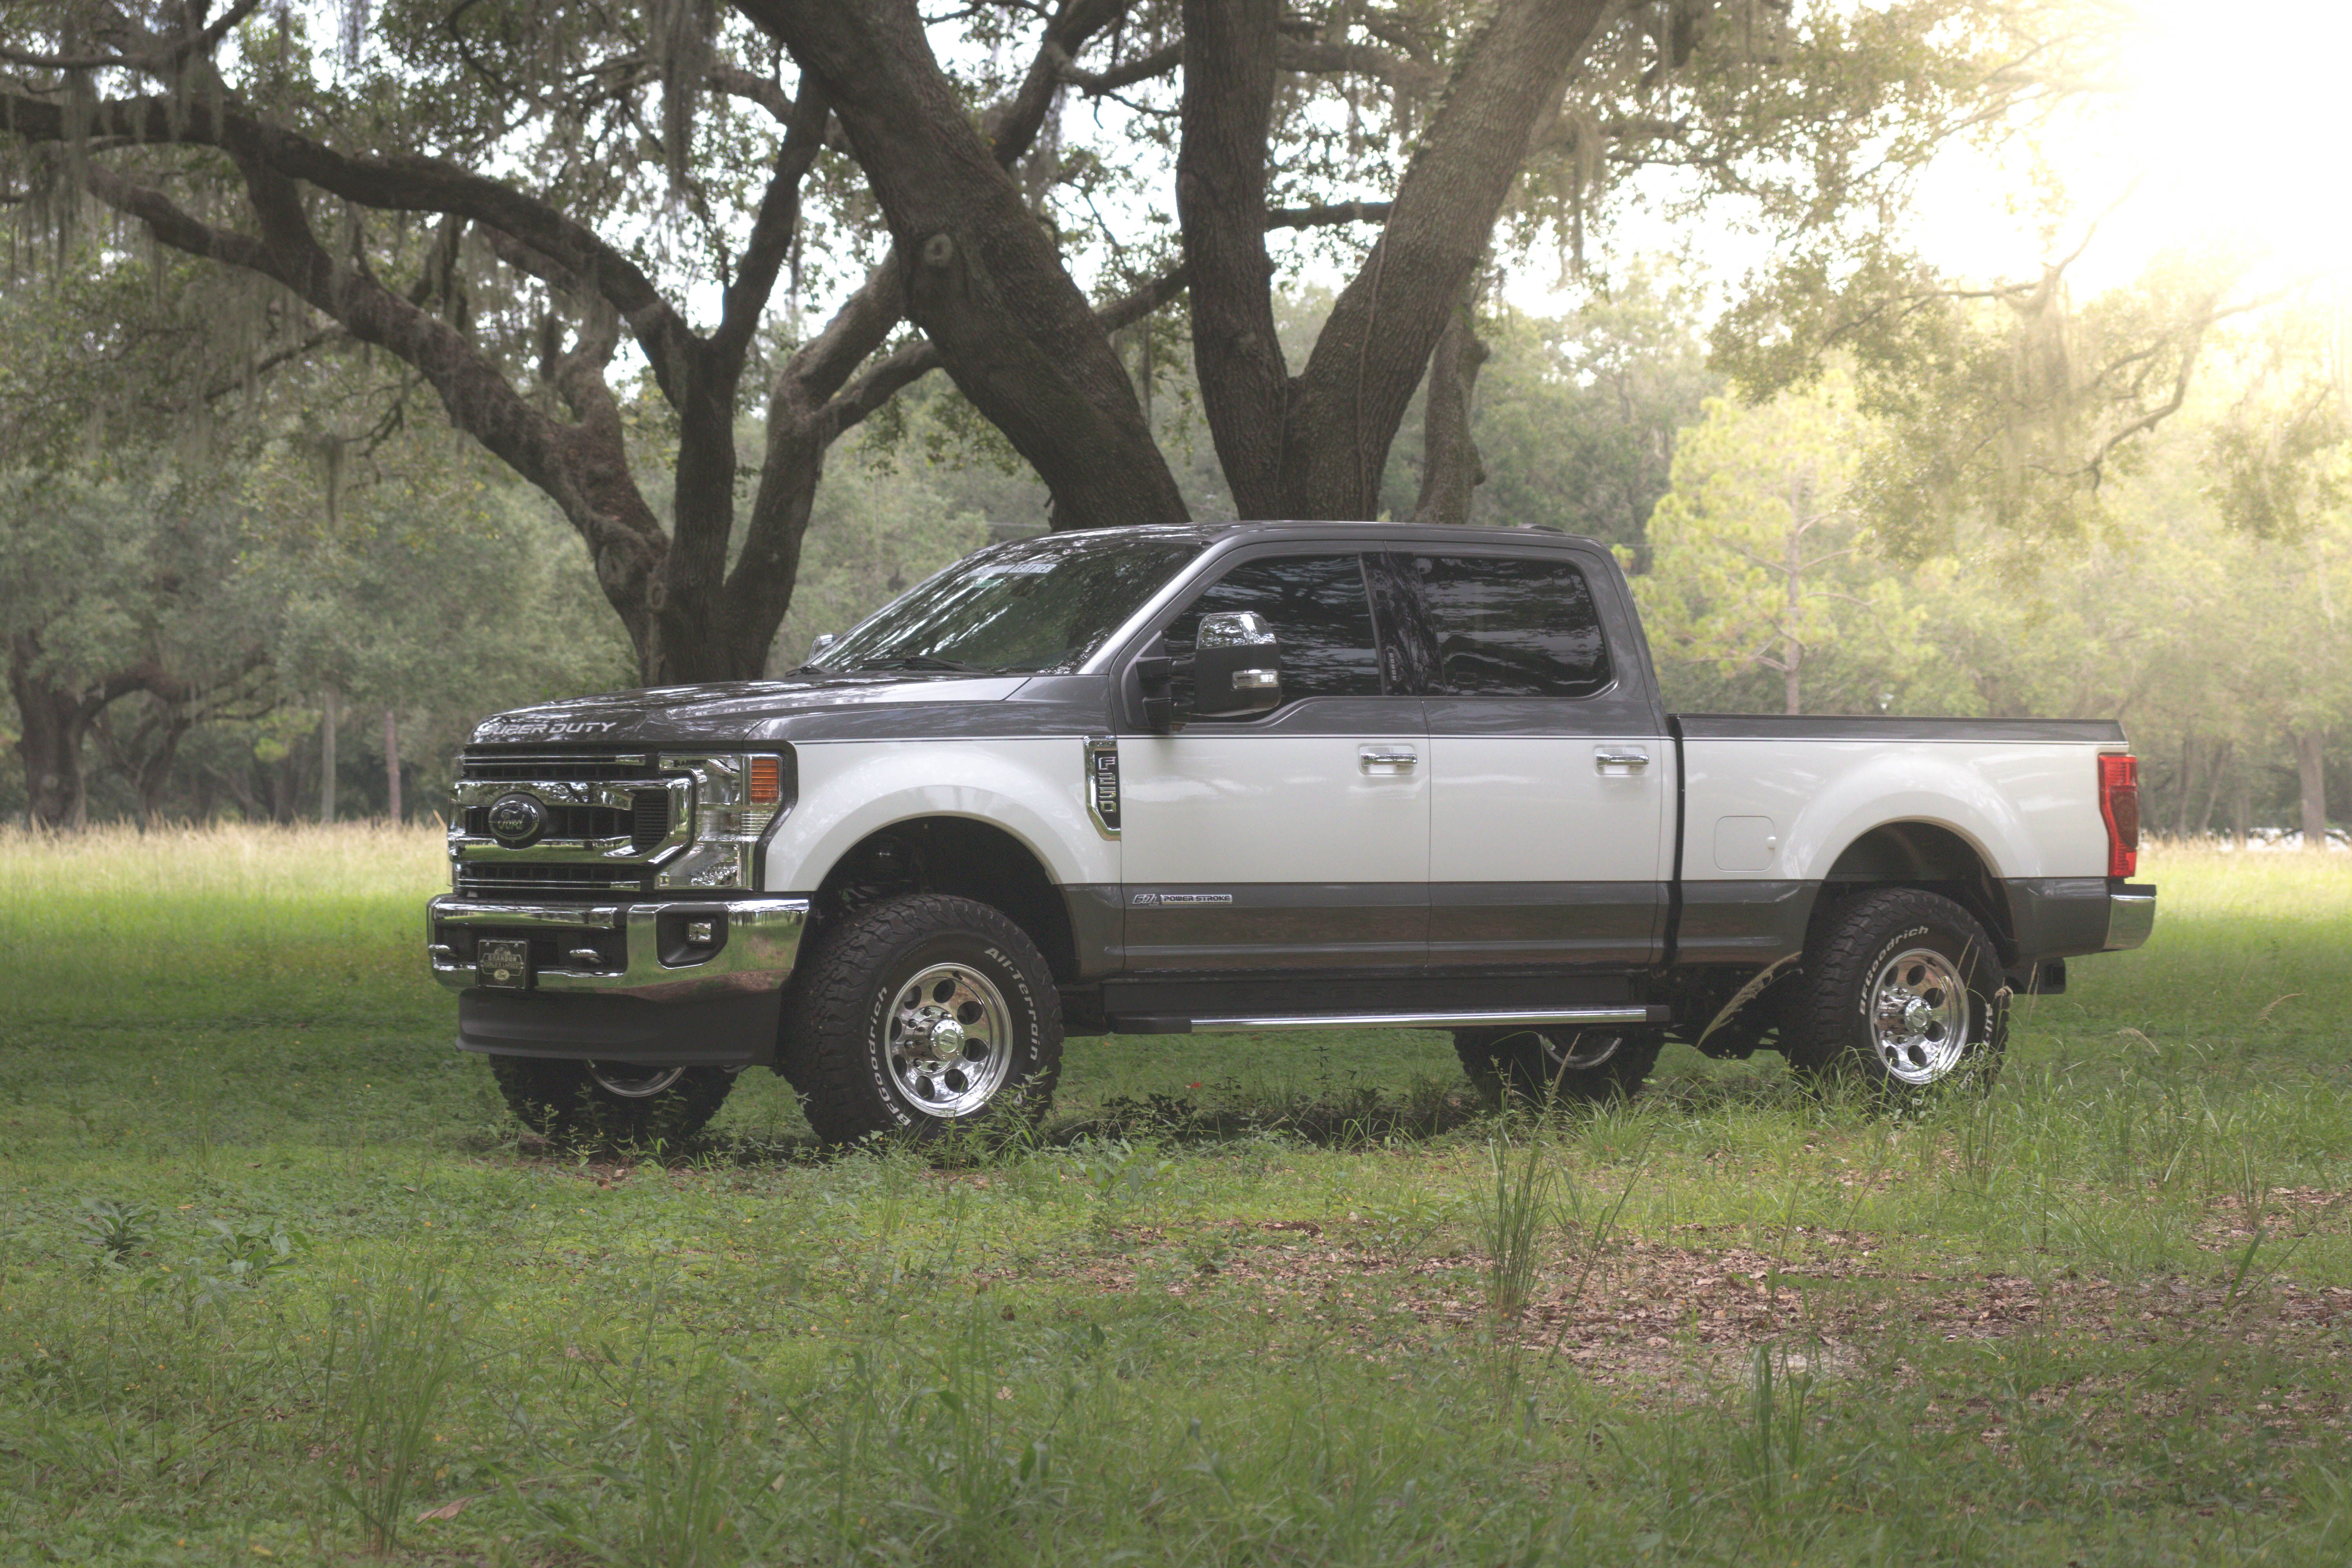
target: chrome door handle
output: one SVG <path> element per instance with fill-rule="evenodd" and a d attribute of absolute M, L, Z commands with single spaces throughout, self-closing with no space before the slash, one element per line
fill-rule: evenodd
<path fill-rule="evenodd" d="M 1409 748 L 1371 745 L 1359 747 L 1360 768 L 1366 774 L 1399 774 L 1410 772 L 1416 766 L 1419 759 L 1416 752 Z"/>
<path fill-rule="evenodd" d="M 1630 774 L 1646 768 L 1650 760 L 1646 750 L 1637 747 L 1621 747 L 1601 746 L 1594 749 L 1593 754 L 1595 772 L 1601 774 Z"/>

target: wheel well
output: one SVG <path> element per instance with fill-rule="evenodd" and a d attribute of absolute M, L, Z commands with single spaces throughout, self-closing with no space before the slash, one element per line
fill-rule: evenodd
<path fill-rule="evenodd" d="M 942 816 L 906 820 L 876 831 L 844 853 L 822 882 L 814 898 L 817 923 L 826 926 L 876 900 L 909 892 L 936 892 L 970 899 L 999 910 L 1034 941 L 1057 981 L 1066 984 L 1076 978 L 1076 947 L 1067 908 L 1059 889 L 1031 849 L 1003 829 L 973 818 Z"/>
<path fill-rule="evenodd" d="M 1824 879 L 1821 907 L 1825 908 L 1857 890 L 1875 886 L 1911 886 L 1939 893 L 1968 908 L 1992 937 L 2004 964 L 2015 962 L 2014 933 L 2006 893 L 1973 846 L 1951 829 L 1922 821 L 1884 824 L 1863 835 L 1840 854 Z"/>

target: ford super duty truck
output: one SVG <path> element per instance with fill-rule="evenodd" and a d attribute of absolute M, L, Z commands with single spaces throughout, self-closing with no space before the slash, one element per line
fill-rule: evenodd
<path fill-rule="evenodd" d="M 1910 1095 L 1997 1064 L 2011 995 L 2061 989 L 2067 958 L 2140 945 L 2154 923 L 2154 888 L 2137 882 L 2137 765 L 2114 721 L 1670 714 L 1623 577 L 1606 548 L 1560 534 L 1370 524 L 1145 527 L 1052 535 L 986 547 L 908 591 L 782 679 L 615 693 L 504 713 L 480 724 L 461 757 L 448 844 L 454 888 L 428 907 L 430 968 L 457 995 L 459 1047 L 487 1055 L 509 1103 L 541 1129 L 677 1136 L 708 1120 L 745 1067 L 781 1071 L 825 1139 L 1041 1112 L 1054 1089 L 1065 1034 L 1408 1028 L 1449 1030 L 1467 1068 L 1489 1087 L 1570 1098 L 1632 1092 L 1671 1037 L 1717 1056 L 1777 1049 L 1802 1072 L 1841 1072 L 1884 1094 Z"/>

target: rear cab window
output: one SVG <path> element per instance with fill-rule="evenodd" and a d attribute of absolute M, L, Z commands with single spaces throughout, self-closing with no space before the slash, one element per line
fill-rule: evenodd
<path fill-rule="evenodd" d="M 1426 694 L 1466 697 L 1584 698 L 1606 691 L 1617 679 L 1590 578 L 1574 562 L 1554 557 L 1431 552 L 1395 553 L 1389 569 L 1413 591 L 1400 610 L 1412 620 Z"/>

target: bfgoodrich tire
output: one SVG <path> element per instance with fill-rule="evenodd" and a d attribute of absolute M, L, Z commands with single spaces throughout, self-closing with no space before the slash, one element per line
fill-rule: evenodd
<path fill-rule="evenodd" d="M 1038 1119 L 1048 1110 L 1061 1059 L 1063 1023 L 1048 965 L 1026 934 L 1000 911 L 972 900 L 935 893 L 891 899 L 857 912 L 823 941 L 801 976 L 787 1014 L 782 1060 L 812 1128 L 828 1142 L 847 1142 L 874 1133 L 936 1134 L 951 1126 Z"/>
<path fill-rule="evenodd" d="M 1648 1030 L 1494 1028 L 1454 1032 L 1457 1052 L 1471 1080 L 1492 1100 L 1507 1093 L 1528 1103 L 1586 1103 L 1627 1099 L 1636 1093 L 1652 1072 L 1663 1046 L 1663 1037 Z"/>
<path fill-rule="evenodd" d="M 1809 945 L 1801 991 L 1790 998 L 1784 1049 L 1801 1074 L 1845 1079 L 1891 1100 L 1925 1096 L 1956 1081 L 1988 1082 L 1998 1068 L 2003 1037 L 1999 960 L 1982 926 L 1953 900 L 1916 889 L 1884 889 L 1861 894 L 1825 913 Z"/>
<path fill-rule="evenodd" d="M 494 1078 L 511 1111 L 530 1130 L 560 1141 L 626 1143 L 675 1142 L 699 1131 L 717 1112 L 732 1089 L 736 1074 L 725 1068 L 702 1067 L 660 1068 L 618 1063 L 493 1057 L 489 1058 Z"/>

